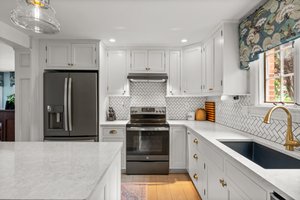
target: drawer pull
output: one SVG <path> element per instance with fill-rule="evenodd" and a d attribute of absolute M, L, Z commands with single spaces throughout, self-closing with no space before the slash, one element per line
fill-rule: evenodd
<path fill-rule="evenodd" d="M 193 158 L 197 160 L 198 159 L 198 155 L 196 153 L 195 155 L 194 153 Z"/>
<path fill-rule="evenodd" d="M 213 89 L 214 88 L 209 88 L 209 91 L 212 91 Z"/>
<path fill-rule="evenodd" d="M 197 179 L 199 178 L 197 174 L 194 174 L 193 177 L 195 180 L 199 180 Z"/>
<path fill-rule="evenodd" d="M 222 186 L 222 187 L 226 187 L 227 185 L 227 184 L 224 179 L 219 179 L 219 181 Z"/>
<path fill-rule="evenodd" d="M 195 138 L 193 142 L 196 144 L 198 144 L 198 139 Z"/>
<path fill-rule="evenodd" d="M 118 133 L 117 130 L 111 130 L 110 129 L 109 134 L 117 134 Z"/>

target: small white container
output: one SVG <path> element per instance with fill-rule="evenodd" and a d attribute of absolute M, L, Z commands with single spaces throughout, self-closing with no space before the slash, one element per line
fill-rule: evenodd
<path fill-rule="evenodd" d="M 195 112 L 189 112 L 187 115 L 187 120 L 190 121 L 194 121 L 195 119 Z"/>

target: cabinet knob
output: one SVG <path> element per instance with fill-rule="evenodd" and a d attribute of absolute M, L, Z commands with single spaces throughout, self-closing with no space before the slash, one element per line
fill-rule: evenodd
<path fill-rule="evenodd" d="M 198 180 L 199 176 L 198 178 L 198 174 L 194 174 L 193 177 L 195 180 Z"/>
<path fill-rule="evenodd" d="M 117 130 L 111 130 L 110 129 L 109 134 L 117 134 Z"/>
<path fill-rule="evenodd" d="M 195 138 L 193 142 L 196 144 L 198 144 L 199 140 L 198 142 L 198 139 Z"/>
<path fill-rule="evenodd" d="M 196 153 L 195 155 L 194 153 L 193 158 L 197 160 L 198 159 L 198 155 Z"/>
<path fill-rule="evenodd" d="M 222 187 L 226 187 L 227 185 L 227 184 L 224 179 L 219 179 L 219 181 L 222 186 Z"/>

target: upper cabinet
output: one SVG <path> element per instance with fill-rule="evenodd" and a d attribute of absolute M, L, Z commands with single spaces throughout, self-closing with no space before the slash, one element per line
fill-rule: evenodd
<path fill-rule="evenodd" d="M 107 59 L 108 77 L 108 82 L 107 87 L 109 96 L 110 95 L 124 95 L 128 93 L 127 84 L 127 69 L 126 71 L 127 65 L 127 51 L 125 50 L 109 50 L 107 53 Z"/>
<path fill-rule="evenodd" d="M 168 95 L 180 95 L 181 91 L 181 51 L 177 50 L 170 50 L 169 55 L 169 82 Z"/>
<path fill-rule="evenodd" d="M 202 90 L 202 62 L 201 47 L 194 47 L 196 48 L 191 48 L 183 50 L 183 58 L 182 79 L 182 84 L 183 94 L 188 95 L 196 95 L 201 94 Z"/>
<path fill-rule="evenodd" d="M 238 23 L 226 22 L 221 25 L 221 26 L 212 36 L 214 44 L 214 72 L 215 77 L 214 84 L 214 90 L 224 95 L 243 95 L 248 93 L 247 83 L 248 77 L 248 71 L 240 69 L 239 54 L 239 42 L 238 27 Z"/>
<path fill-rule="evenodd" d="M 164 50 L 132 50 L 130 55 L 131 57 L 130 72 L 141 72 L 145 73 L 150 72 L 165 72 L 166 70 L 166 61 L 165 63 L 166 54 Z"/>
<path fill-rule="evenodd" d="M 99 41 L 88 41 L 76 40 L 72 41 L 64 40 L 48 40 L 43 42 L 42 41 L 42 45 L 41 49 L 46 53 L 43 54 L 45 58 L 43 59 L 44 63 L 45 69 L 71 69 L 90 70 L 94 70 L 99 68 L 99 52 Z"/>

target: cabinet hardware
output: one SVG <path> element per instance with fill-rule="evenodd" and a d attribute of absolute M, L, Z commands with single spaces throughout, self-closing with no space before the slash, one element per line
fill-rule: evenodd
<path fill-rule="evenodd" d="M 197 160 L 198 159 L 198 155 L 196 153 L 195 155 L 194 153 L 193 158 Z"/>
<path fill-rule="evenodd" d="M 123 95 L 125 95 L 126 91 L 125 89 L 123 92 Z"/>
<path fill-rule="evenodd" d="M 206 164 L 204 162 L 204 169 L 206 169 Z"/>
<path fill-rule="evenodd" d="M 117 134 L 117 130 L 111 130 L 110 129 L 109 134 Z"/>
<path fill-rule="evenodd" d="M 213 89 L 214 88 L 209 88 L 209 91 L 212 91 Z"/>
<path fill-rule="evenodd" d="M 223 86 L 223 81 L 221 79 L 221 86 Z"/>
<path fill-rule="evenodd" d="M 197 174 L 194 174 L 193 177 L 195 180 L 199 180 L 197 179 L 199 178 Z"/>
<path fill-rule="evenodd" d="M 188 136 L 190 133 L 191 132 L 187 132 Z"/>
<path fill-rule="evenodd" d="M 47 64 L 47 59 L 45 61 Z"/>
<path fill-rule="evenodd" d="M 206 195 L 206 190 L 204 188 L 204 195 Z"/>
<path fill-rule="evenodd" d="M 222 186 L 222 187 L 226 187 L 227 185 L 227 184 L 224 179 L 219 179 L 219 181 Z"/>
<path fill-rule="evenodd" d="M 198 139 L 195 138 L 193 142 L 196 144 L 198 144 Z"/>
<path fill-rule="evenodd" d="M 47 52 L 47 45 L 45 48 Z"/>

